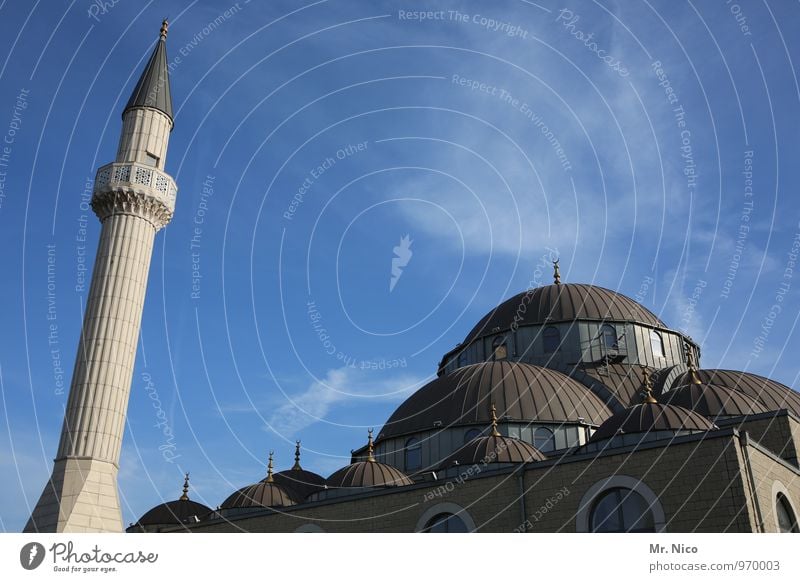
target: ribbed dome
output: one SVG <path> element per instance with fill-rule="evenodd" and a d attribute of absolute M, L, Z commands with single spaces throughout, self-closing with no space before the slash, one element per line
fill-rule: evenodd
<path fill-rule="evenodd" d="M 333 473 L 327 480 L 328 488 L 353 488 L 376 487 L 394 487 L 412 485 L 413 481 L 401 471 L 391 466 L 379 462 L 367 460 L 353 463 Z"/>
<path fill-rule="evenodd" d="M 445 459 L 441 464 L 440 468 L 447 468 L 455 464 L 472 466 L 477 463 L 525 463 L 546 460 L 546 456 L 529 443 L 516 438 L 492 435 L 476 437 Z"/>
<path fill-rule="evenodd" d="M 787 409 L 800 417 L 800 393 L 780 383 L 755 374 L 738 371 L 713 369 L 701 370 L 697 371 L 700 380 L 705 384 L 721 386 L 739 391 L 759 401 L 769 411 Z M 680 384 L 689 383 L 688 375 L 684 375 L 680 380 Z"/>
<path fill-rule="evenodd" d="M 701 383 L 689 383 L 674 389 L 662 395 L 661 400 L 664 404 L 676 405 L 696 412 L 706 417 L 714 418 L 755 414 L 768 411 L 760 402 L 744 393 L 727 387 Z"/>
<path fill-rule="evenodd" d="M 211 512 L 211 509 L 203 504 L 188 499 L 184 500 L 180 499 L 179 500 L 169 501 L 156 506 L 145 513 L 134 526 L 179 525 L 187 522 L 195 516 L 201 518 Z"/>
<path fill-rule="evenodd" d="M 325 488 L 326 481 L 323 477 L 315 473 L 301 469 L 291 469 L 279 472 L 274 475 L 274 481 L 291 495 L 298 503 L 303 501 L 311 494 Z"/>
<path fill-rule="evenodd" d="M 595 320 L 633 321 L 657 327 L 667 327 L 659 318 L 643 306 L 631 299 L 614 291 L 593 285 L 564 283 L 539 287 L 533 290 L 520 293 L 503 302 L 483 317 L 469 333 L 463 342 L 464 345 L 479 337 L 492 333 L 496 330 L 508 330 L 516 320 L 518 325 L 533 325 L 582 319 Z"/>
<path fill-rule="evenodd" d="M 265 479 L 258 483 L 241 488 L 226 499 L 220 507 L 222 509 L 228 509 L 250 507 L 284 507 L 294 505 L 295 502 L 286 490 L 275 482 Z"/>
<path fill-rule="evenodd" d="M 587 424 L 599 425 L 610 416 L 611 412 L 600 399 L 586 386 L 555 370 L 518 362 L 486 362 L 465 366 L 434 380 L 409 397 L 391 416 L 378 436 L 379 440 L 432 429 L 436 426 L 447 427 L 459 424 L 489 424 L 488 403 L 495 403 L 499 417 L 507 416 L 516 421 L 577 422 L 582 418 Z"/>
<path fill-rule="evenodd" d="M 613 437 L 618 434 L 631 434 L 661 431 L 704 431 L 711 430 L 716 427 L 704 417 L 697 413 L 681 407 L 667 404 L 645 402 L 631 407 L 614 415 L 601 425 L 591 438 L 590 442 Z"/>

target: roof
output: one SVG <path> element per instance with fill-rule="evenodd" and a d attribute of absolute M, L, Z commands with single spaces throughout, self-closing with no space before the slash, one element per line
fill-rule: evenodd
<path fill-rule="evenodd" d="M 525 363 L 505 361 L 471 364 L 437 378 L 417 391 L 398 407 L 385 424 L 378 436 L 378 440 L 461 424 L 488 424 L 490 420 L 489 403 L 494 403 L 501 418 L 506 417 L 523 422 L 538 421 L 551 423 L 582 422 L 597 426 L 611 416 L 611 411 L 589 388 L 558 371 Z"/>
<path fill-rule="evenodd" d="M 631 407 L 621 412 L 615 414 L 600 426 L 589 441 L 596 441 L 622 434 L 646 433 L 660 431 L 707 431 L 716 428 L 711 422 L 696 412 L 678 406 L 654 402 L 645 402 Z"/>
<path fill-rule="evenodd" d="M 719 416 L 739 416 L 766 412 L 767 408 L 755 399 L 743 392 L 727 387 L 701 383 L 689 383 L 662 394 L 661 399 L 662 403 L 675 405 L 692 410 L 704 416 L 715 418 Z"/>
<path fill-rule="evenodd" d="M 338 470 L 327 479 L 328 488 L 387 487 L 392 487 L 412 485 L 413 481 L 401 471 L 389 465 L 372 460 L 354 462 Z"/>
<path fill-rule="evenodd" d="M 272 480 L 264 479 L 258 483 L 241 488 L 227 498 L 220 507 L 222 509 L 227 509 L 247 507 L 282 507 L 294 505 L 295 502 L 286 490 Z"/>
<path fill-rule="evenodd" d="M 134 526 L 172 525 L 185 523 L 194 516 L 200 518 L 210 513 L 213 510 L 203 504 L 187 499 L 181 499 L 163 503 L 154 507 L 145 513 Z"/>
<path fill-rule="evenodd" d="M 290 469 L 276 473 L 273 477 L 275 483 L 285 489 L 298 503 L 304 501 L 311 494 L 324 488 L 327 481 L 323 477 L 313 472 L 302 469 Z"/>
<path fill-rule="evenodd" d="M 143 107 L 154 108 L 164 113 L 173 121 L 173 113 L 170 84 L 168 71 L 166 45 L 166 29 L 162 26 L 162 33 L 151 56 L 140 77 L 123 112 L 123 116 L 131 108 Z"/>
<path fill-rule="evenodd" d="M 735 389 L 757 400 L 769 410 L 788 409 L 800 417 L 800 393 L 780 383 L 758 375 L 746 372 L 715 369 L 702 369 L 697 371 L 700 380 L 704 383 Z M 682 384 L 689 382 L 686 374 L 677 383 Z"/>
<path fill-rule="evenodd" d="M 506 300 L 484 316 L 470 332 L 462 343 L 466 344 L 477 338 L 491 333 L 495 330 L 507 330 L 514 322 L 518 325 L 535 325 L 583 319 L 592 320 L 633 321 L 656 327 L 667 327 L 658 317 L 637 302 L 617 292 L 597 286 L 586 284 L 563 283 L 543 286 L 520 293 Z"/>
<path fill-rule="evenodd" d="M 546 456 L 529 443 L 515 438 L 498 435 L 490 435 L 474 438 L 441 462 L 440 468 L 446 468 L 455 464 L 460 465 L 466 465 L 500 463 L 525 463 L 546 460 Z"/>

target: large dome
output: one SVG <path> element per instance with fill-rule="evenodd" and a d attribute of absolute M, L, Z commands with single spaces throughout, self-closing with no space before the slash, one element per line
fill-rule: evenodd
<path fill-rule="evenodd" d="M 518 362 L 498 361 L 469 365 L 437 378 L 414 393 L 393 413 L 378 436 L 379 440 L 459 424 L 489 424 L 489 403 L 495 403 L 499 416 L 525 422 L 536 421 L 552 423 L 577 422 L 598 425 L 611 416 L 611 412 L 601 399 L 586 386 L 555 370 Z"/>
<path fill-rule="evenodd" d="M 558 322 L 580 320 L 600 320 L 631 321 L 662 328 L 667 327 L 658 317 L 637 302 L 617 292 L 593 285 L 564 283 L 544 286 L 517 294 L 499 305 L 483 317 L 469 333 L 462 344 L 466 344 L 479 337 L 498 331 L 509 329 L 514 321 L 518 325 L 538 325 Z"/>

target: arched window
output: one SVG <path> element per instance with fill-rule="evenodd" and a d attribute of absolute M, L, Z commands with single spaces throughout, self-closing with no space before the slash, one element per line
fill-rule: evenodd
<path fill-rule="evenodd" d="M 534 446 L 541 451 L 544 452 L 554 449 L 554 433 L 550 429 L 543 427 L 535 429 L 534 436 Z"/>
<path fill-rule="evenodd" d="M 617 487 L 608 490 L 601 494 L 594 502 L 590 516 L 590 531 L 595 532 L 656 532 L 653 514 L 644 498 L 633 490 L 621 487 Z"/>
<path fill-rule="evenodd" d="M 798 533 L 799 531 L 797 521 L 791 506 L 786 498 L 782 493 L 777 493 L 776 506 L 778 529 L 779 533 Z"/>
<path fill-rule="evenodd" d="M 507 359 L 508 351 L 505 336 L 497 336 L 493 341 L 492 345 L 493 353 L 493 359 L 497 361 L 498 360 L 503 360 Z"/>
<path fill-rule="evenodd" d="M 601 336 L 603 344 L 606 348 L 611 349 L 617 349 L 618 345 L 617 340 L 617 335 L 615 327 L 609 324 L 603 324 L 601 327 Z"/>
<path fill-rule="evenodd" d="M 481 430 L 476 428 L 472 428 L 465 433 L 463 443 L 466 444 L 478 437 L 482 435 Z"/>
<path fill-rule="evenodd" d="M 439 513 L 428 521 L 425 527 L 422 531 L 425 533 L 465 533 L 469 531 L 463 520 L 457 515 L 450 513 Z"/>
<path fill-rule="evenodd" d="M 665 355 L 663 339 L 660 333 L 654 330 L 650 330 L 650 339 L 651 347 L 654 357 L 664 357 Z"/>
<path fill-rule="evenodd" d="M 553 353 L 559 349 L 561 341 L 560 333 L 559 329 L 553 326 L 547 326 L 543 331 L 544 353 Z"/>
<path fill-rule="evenodd" d="M 420 441 L 416 438 L 412 437 L 406 442 L 405 449 L 405 469 L 406 471 L 419 469 L 422 465 L 421 446 Z"/>

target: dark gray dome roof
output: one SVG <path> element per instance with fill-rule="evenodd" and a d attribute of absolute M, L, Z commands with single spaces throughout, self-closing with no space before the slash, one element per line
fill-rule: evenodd
<path fill-rule="evenodd" d="M 203 504 L 187 499 L 180 499 L 163 503 L 154 507 L 148 511 L 134 524 L 133 528 L 140 526 L 169 525 L 179 525 L 187 522 L 194 516 L 201 518 L 211 512 L 211 509 Z"/>
<path fill-rule="evenodd" d="M 413 481 L 401 471 L 389 465 L 372 460 L 366 460 L 353 463 L 338 470 L 327 479 L 327 486 L 331 488 L 390 487 L 412 485 Z"/>
<path fill-rule="evenodd" d="M 520 293 L 503 302 L 483 317 L 462 342 L 464 345 L 481 336 L 493 333 L 493 330 L 508 330 L 516 320 L 517 325 L 538 325 L 547 323 L 580 320 L 602 320 L 633 321 L 656 327 L 667 327 L 658 317 L 637 302 L 617 292 L 593 285 L 564 283 L 544 286 Z"/>
<path fill-rule="evenodd" d="M 546 460 L 546 456 L 532 445 L 519 439 L 504 436 L 491 435 L 474 438 L 441 462 L 440 468 L 447 468 L 455 464 L 462 465 L 473 465 L 479 463 L 525 463 Z"/>
<path fill-rule="evenodd" d="M 289 469 L 275 474 L 274 479 L 275 483 L 284 488 L 297 502 L 301 502 L 307 498 L 310 494 L 324 489 L 326 481 L 323 477 L 313 472 L 302 469 Z"/>
<path fill-rule="evenodd" d="M 631 434 L 661 431 L 707 431 L 716 428 L 711 422 L 696 412 L 677 406 L 660 403 L 645 402 L 634 406 L 615 414 L 600 426 L 590 439 L 591 442 L 613 437 L 619 434 Z"/>
<path fill-rule="evenodd" d="M 709 384 L 691 382 L 663 394 L 660 399 L 663 403 L 679 406 L 696 412 L 706 417 L 714 418 L 718 417 L 737 416 L 766 412 L 767 408 L 755 399 L 743 392 L 731 388 Z"/>
<path fill-rule="evenodd" d="M 757 400 L 769 411 L 787 409 L 800 417 L 800 393 L 780 383 L 752 373 L 731 370 L 709 369 L 702 369 L 697 371 L 699 378 L 703 383 L 726 387 L 739 391 Z M 679 381 L 680 385 L 688 382 L 688 375 L 686 373 Z"/>
<path fill-rule="evenodd" d="M 581 419 L 589 424 L 598 425 L 611 416 L 611 412 L 599 397 L 586 386 L 555 370 L 518 362 L 500 361 L 468 365 L 435 379 L 420 389 L 399 406 L 388 420 L 378 436 L 379 440 L 422 431 L 462 424 L 480 424 L 486 426 L 489 422 L 489 404 L 494 403 L 501 418 L 507 416 L 517 421 L 566 422 L 577 422 Z"/>
<path fill-rule="evenodd" d="M 250 507 L 284 507 L 294 505 L 295 502 L 286 490 L 275 482 L 265 479 L 257 483 L 241 488 L 227 498 L 220 507 L 222 509 L 228 509 Z"/>

